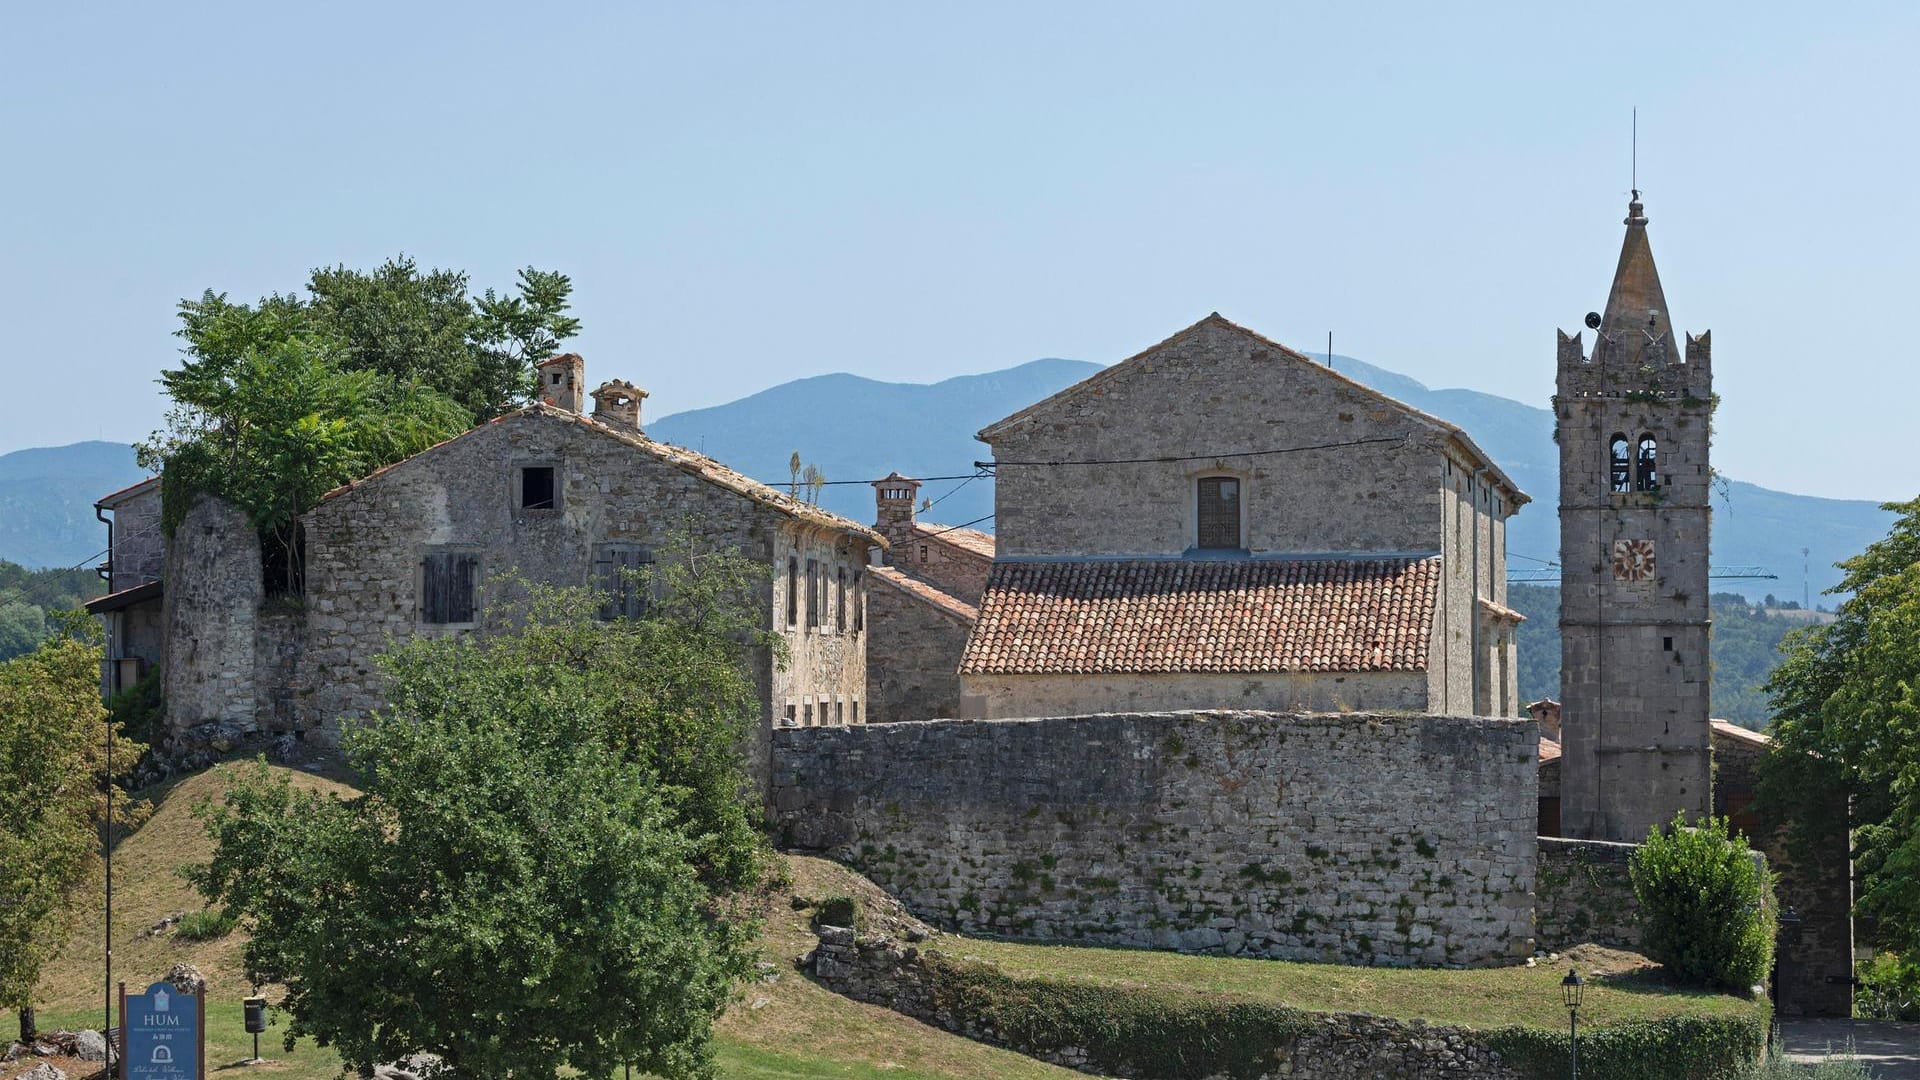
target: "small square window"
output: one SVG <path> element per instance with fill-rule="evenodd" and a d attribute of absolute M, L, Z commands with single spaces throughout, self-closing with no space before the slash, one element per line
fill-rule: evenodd
<path fill-rule="evenodd" d="M 520 508 L 524 510 L 549 510 L 556 509 L 555 468 L 551 466 L 530 466 L 521 468 L 520 499 Z"/>

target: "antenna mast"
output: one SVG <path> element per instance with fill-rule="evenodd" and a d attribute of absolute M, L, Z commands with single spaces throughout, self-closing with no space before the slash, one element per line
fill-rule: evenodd
<path fill-rule="evenodd" d="M 1630 174 L 1630 181 L 1633 197 L 1638 200 L 1639 194 L 1637 183 L 1637 105 L 1632 111 L 1631 169 Z"/>

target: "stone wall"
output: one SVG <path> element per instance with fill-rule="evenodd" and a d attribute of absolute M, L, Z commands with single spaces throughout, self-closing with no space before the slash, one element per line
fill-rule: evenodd
<path fill-rule="evenodd" d="M 796 718 L 822 709 L 850 721 L 866 695 L 859 570 L 866 562 L 865 542 L 847 533 L 803 523 L 566 415 L 536 411 L 510 416 L 394 466 L 325 501 L 306 515 L 308 642 L 299 677 L 311 692 L 295 698 L 298 723 L 327 734 L 341 717 L 361 714 L 381 701 L 372 658 L 391 642 L 417 635 L 465 634 L 488 628 L 429 625 L 422 617 L 419 569 L 426 553 L 443 550 L 472 551 L 480 556 L 480 605 L 487 603 L 497 575 L 513 572 L 538 582 L 590 585 L 603 544 L 622 544 L 661 554 L 682 547 L 739 551 L 772 569 L 765 595 L 766 626 L 785 638 L 789 662 L 778 668 L 763 654 L 756 675 L 763 700 L 754 762 L 764 770 L 766 731 L 792 707 Z M 518 508 L 514 486 L 523 466 L 550 466 L 556 470 L 556 507 L 531 510 Z M 810 620 L 805 574 L 808 561 L 815 563 L 827 609 Z M 839 572 L 848 579 L 847 619 L 839 622 Z M 797 601 L 794 619 L 787 618 L 787 589 L 793 583 Z"/>
<path fill-rule="evenodd" d="M 1764 735 L 1726 730 L 1716 723 L 1713 737 L 1716 814 L 1728 817 L 1768 859 L 1776 875 L 1776 893 L 1783 908 L 1794 913 L 1783 918 L 1777 939 L 1775 1005 L 1782 1015 L 1793 1016 L 1849 1017 L 1852 1013 L 1853 893 L 1845 791 L 1833 792 L 1834 804 L 1822 820 L 1828 830 L 1825 836 L 1809 837 L 1807 843 L 1791 843 L 1785 830 L 1766 832 L 1751 806 L 1757 791 L 1757 769 L 1768 748 Z"/>
<path fill-rule="evenodd" d="M 930 580 L 968 603 L 978 604 L 991 571 L 992 558 L 950 542 L 939 534 L 945 526 L 921 525 L 896 543 L 888 555 L 888 563 Z"/>
<path fill-rule="evenodd" d="M 1259 1075 L 1309 1080 L 1516 1080 L 1521 1074 L 1501 1064 L 1499 1054 L 1488 1047 L 1485 1032 L 1359 1014 L 1302 1012 L 1273 1007 L 1275 1026 L 1251 1037 L 1268 1046 L 1268 1067 Z M 956 1034 L 1008 1048 L 1065 1067 L 1101 1075 L 1146 1076 L 1133 1062 L 1108 1057 L 1098 1047 L 1027 1042 L 988 1021 L 976 997 L 943 992 L 943 968 L 952 958 L 876 935 L 859 935 L 847 928 L 821 927 L 818 946 L 802 962 L 825 986 L 856 1000 L 879 1005 Z"/>
<path fill-rule="evenodd" d="M 239 509 L 219 498 L 201 497 L 174 532 L 167 555 L 163 609 L 167 643 L 163 682 L 169 728 L 177 731 L 205 724 L 251 724 L 255 709 L 255 664 L 257 623 L 263 592 L 260 547 L 257 534 Z"/>
<path fill-rule="evenodd" d="M 1037 939 L 1321 961 L 1405 965 L 1491 965 L 1531 953 L 1537 729 L 1533 722 L 1416 716 L 1199 712 L 912 724 L 774 732 L 774 822 L 787 846 L 824 851 L 858 868 L 923 918 L 957 929 Z"/>
<path fill-rule="evenodd" d="M 109 592 L 116 592 L 162 578 L 165 568 L 166 550 L 162 527 L 161 489 L 159 484 L 153 484 L 137 491 L 111 506 L 112 524 Z"/>
<path fill-rule="evenodd" d="M 1282 712 L 1428 712 L 1430 672 L 1320 672 L 1231 675 L 1195 673 L 1163 674 L 962 675 L 959 716 L 974 719 L 1054 716 L 1082 712 L 1120 713 L 1222 708 Z"/>
<path fill-rule="evenodd" d="M 871 631 L 868 642 L 867 673 L 871 723 L 953 718 L 960 715 L 960 683 L 957 669 L 972 623 L 893 584 L 880 572 L 869 576 L 868 609 Z"/>
<path fill-rule="evenodd" d="M 1628 862 L 1635 845 L 1541 837 L 1537 839 L 1539 864 L 1535 878 L 1534 937 L 1538 948 L 1556 951 L 1587 943 L 1637 951 L 1642 944 Z"/>

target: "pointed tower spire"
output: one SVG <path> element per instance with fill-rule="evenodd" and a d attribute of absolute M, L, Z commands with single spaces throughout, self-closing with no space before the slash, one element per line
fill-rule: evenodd
<path fill-rule="evenodd" d="M 1595 358 L 1637 367 L 1649 361 L 1649 346 L 1657 345 L 1659 359 L 1674 355 L 1671 321 L 1647 234 L 1647 222 L 1639 191 L 1634 190 L 1624 223 L 1628 227 L 1600 329 Z"/>

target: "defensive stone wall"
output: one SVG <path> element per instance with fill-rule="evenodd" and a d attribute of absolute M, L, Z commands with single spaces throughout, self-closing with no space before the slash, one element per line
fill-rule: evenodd
<path fill-rule="evenodd" d="M 880 725 L 864 728 L 775 731 L 773 809 L 785 844 L 825 852 L 860 869 L 921 917 L 950 928 L 1024 938 L 1265 957 L 1391 965 L 1493 965 L 1530 955 L 1535 856 L 1537 726 L 1531 721 L 1378 714 L 1282 714 L 1218 711 Z"/>
<path fill-rule="evenodd" d="M 1643 945 L 1628 861 L 1636 845 L 1542 837 L 1538 838 L 1538 867 L 1535 879 L 1534 938 L 1539 949 L 1558 950 L 1585 943 L 1635 950 Z"/>

